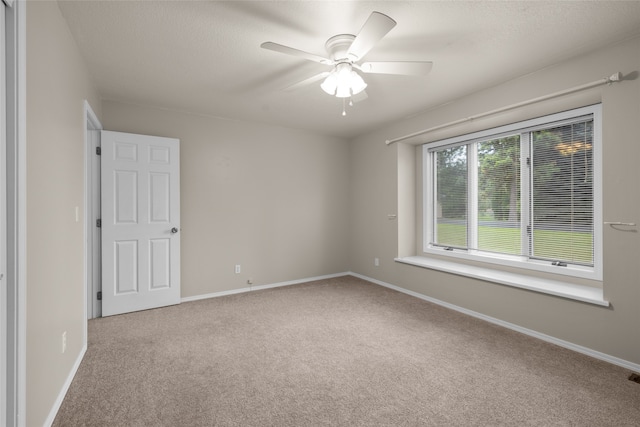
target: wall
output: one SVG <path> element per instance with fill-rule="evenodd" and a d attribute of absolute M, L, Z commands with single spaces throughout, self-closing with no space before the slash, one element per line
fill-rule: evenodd
<path fill-rule="evenodd" d="M 348 271 L 347 227 L 348 223 L 348 146 L 344 140 L 289 129 L 104 101 L 103 106 L 103 125 L 105 129 L 178 138 L 181 142 L 181 280 L 183 298 L 244 288 L 248 279 L 253 279 L 253 285 L 269 284 Z M 234 274 L 234 264 L 242 264 L 242 274 Z"/>
<path fill-rule="evenodd" d="M 79 207 L 81 216 L 84 200 L 83 188 L 84 172 L 83 100 L 88 99 L 96 114 L 100 115 L 100 101 L 89 77 L 84 63 L 55 2 L 31 2 L 27 2 L 27 74 L 26 78 L 27 100 L 27 256 L 26 394 L 26 426 L 42 426 L 49 415 L 82 350 L 84 335 L 83 220 L 82 216 L 76 223 L 75 207 Z M 63 355 L 61 349 L 61 339 L 63 331 L 67 331 L 67 349 Z"/>
<path fill-rule="evenodd" d="M 416 149 L 405 144 L 385 146 L 385 140 L 600 79 L 618 71 L 626 75 L 623 82 L 554 100 L 467 124 L 410 142 L 417 143 L 520 120 L 600 101 L 603 105 L 603 136 L 604 156 L 603 167 L 604 221 L 640 222 L 639 169 L 640 147 L 636 125 L 640 119 L 640 82 L 637 77 L 640 66 L 640 38 L 635 38 L 482 91 L 354 139 L 350 144 L 350 192 L 351 196 L 350 265 L 352 271 L 471 310 L 635 363 L 640 365 L 640 286 L 638 280 L 640 276 L 640 237 L 637 228 L 627 232 L 604 227 L 604 292 L 612 307 L 607 308 L 394 262 L 399 250 L 405 257 L 412 240 L 406 234 L 407 228 L 419 232 L 420 227 L 407 211 L 407 198 L 419 185 L 407 185 L 405 165 L 410 157 L 419 158 Z M 389 220 L 386 215 L 398 212 L 398 220 Z M 374 267 L 373 258 L 380 257 L 380 267 Z M 421 201 L 415 196 L 416 210 L 420 211 Z"/>

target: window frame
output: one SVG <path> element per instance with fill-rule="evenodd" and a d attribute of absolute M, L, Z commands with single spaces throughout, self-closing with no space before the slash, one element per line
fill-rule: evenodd
<path fill-rule="evenodd" d="M 422 148 L 423 181 L 423 225 L 422 248 L 423 256 L 436 255 L 463 261 L 475 261 L 527 270 L 600 281 L 602 280 L 602 232 L 603 226 L 602 203 L 602 106 L 600 103 L 530 119 L 424 144 Z M 571 264 L 561 267 L 552 265 L 547 261 L 533 259 L 527 256 L 499 254 L 469 249 L 459 249 L 447 250 L 443 247 L 430 244 L 437 215 L 437 205 L 434 201 L 435 170 L 433 156 L 437 148 L 459 146 L 515 134 L 526 136 L 520 138 L 520 171 L 527 171 L 527 158 L 531 155 L 528 135 L 534 130 L 547 128 L 573 122 L 587 117 L 593 119 L 593 196 L 594 200 L 593 223 L 593 267 Z M 530 184 L 524 182 L 529 180 L 530 174 L 521 172 L 521 201 L 525 199 L 528 206 Z M 525 245 L 526 225 L 530 223 L 529 207 L 521 209 L 521 222 L 522 244 Z M 476 213 L 469 205 L 467 208 L 469 224 Z M 469 182 L 469 191 L 477 191 L 477 187 L 472 190 Z"/>

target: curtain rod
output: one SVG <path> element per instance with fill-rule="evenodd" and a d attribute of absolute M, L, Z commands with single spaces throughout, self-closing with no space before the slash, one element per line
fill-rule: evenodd
<path fill-rule="evenodd" d="M 598 86 L 615 82 L 622 81 L 622 74 L 618 72 L 608 77 L 604 78 L 585 84 L 539 97 L 506 106 L 483 113 L 467 117 L 419 131 L 406 135 L 385 141 L 386 144 L 389 145 L 417 136 L 459 124 L 488 116 L 535 103 L 549 99 L 572 93 Z"/>

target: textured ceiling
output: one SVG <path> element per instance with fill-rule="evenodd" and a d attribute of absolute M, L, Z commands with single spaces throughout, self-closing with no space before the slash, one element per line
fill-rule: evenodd
<path fill-rule="evenodd" d="M 81 51 L 103 99 L 179 110 L 225 118 L 256 121 L 343 137 L 352 137 L 382 125 L 477 91 L 540 69 L 640 32 L 640 2 L 596 1 L 589 2 L 523 1 L 506 2 L 426 1 L 110 1 L 59 1 L 60 8 Z M 430 60 L 435 64 L 427 77 L 408 77 L 366 74 L 368 99 L 347 108 L 347 117 L 341 117 L 342 101 L 323 93 L 318 83 L 295 91 L 283 91 L 285 87 L 325 70 L 327 66 L 259 48 L 262 42 L 272 41 L 326 57 L 324 43 L 331 36 L 342 33 L 356 34 L 374 9 L 388 15 L 398 23 L 366 56 L 367 61 L 406 60 Z"/>

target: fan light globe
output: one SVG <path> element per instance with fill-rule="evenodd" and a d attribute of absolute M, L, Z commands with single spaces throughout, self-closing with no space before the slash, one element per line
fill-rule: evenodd
<path fill-rule="evenodd" d="M 351 96 L 351 92 L 349 87 L 347 86 L 338 86 L 335 96 L 339 98 L 348 98 Z"/>
<path fill-rule="evenodd" d="M 334 71 L 332 71 L 329 75 L 324 81 L 321 85 L 321 87 L 326 93 L 330 95 L 334 95 L 336 94 L 337 86 L 337 79 L 336 75 Z"/>
<path fill-rule="evenodd" d="M 351 63 L 339 63 L 320 86 L 327 94 L 333 95 L 339 98 L 348 98 L 363 91 L 367 86 L 362 77 L 353 70 Z"/>
<path fill-rule="evenodd" d="M 354 71 L 352 71 L 351 74 L 351 87 L 352 93 L 353 95 L 357 94 L 361 92 L 367 87 L 367 83 L 363 80 L 361 76 Z"/>

